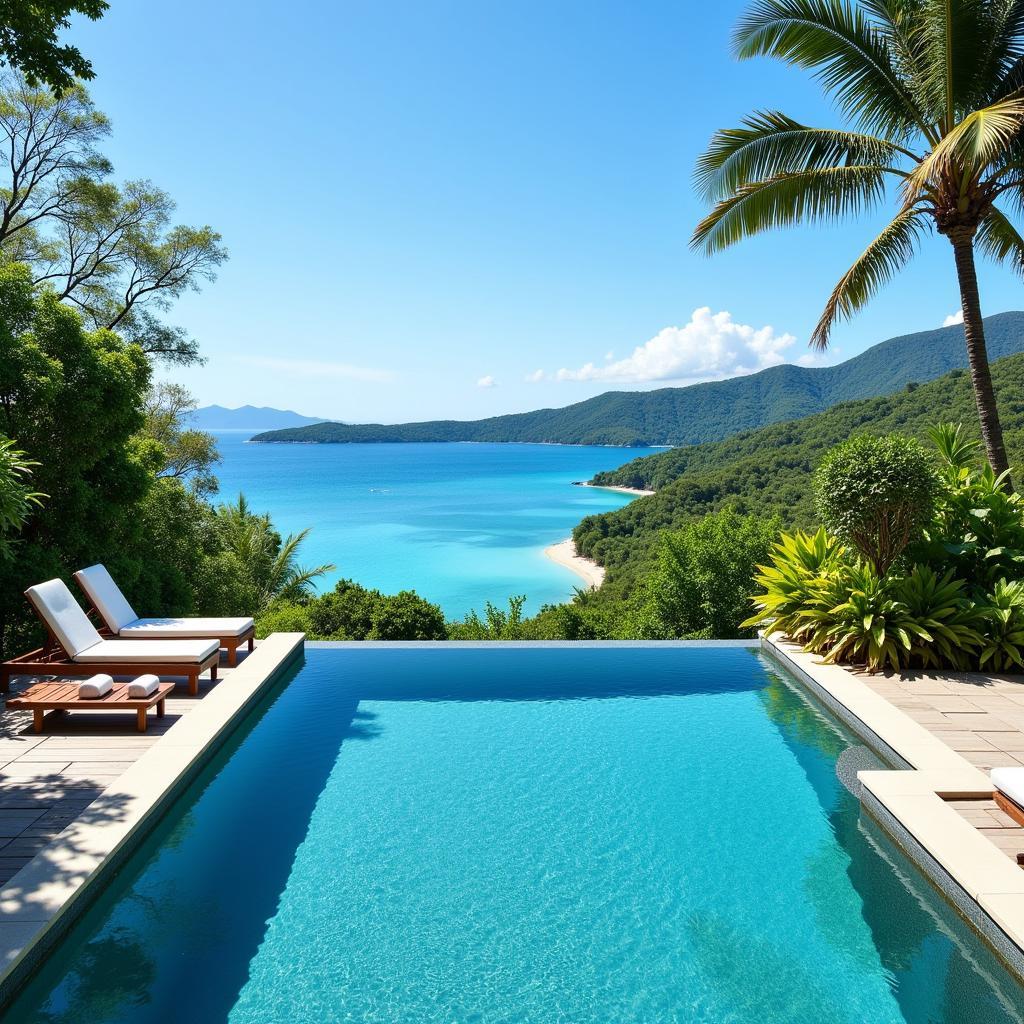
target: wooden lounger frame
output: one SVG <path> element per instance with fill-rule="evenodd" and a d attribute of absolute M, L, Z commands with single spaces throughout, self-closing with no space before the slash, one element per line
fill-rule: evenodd
<path fill-rule="evenodd" d="M 993 792 L 993 798 L 999 808 L 1021 826 L 1024 827 L 1024 809 L 1018 805 L 998 790 Z"/>
<path fill-rule="evenodd" d="M 30 687 L 22 694 L 7 701 L 6 707 L 33 711 L 34 732 L 42 732 L 46 712 L 94 710 L 101 711 L 135 710 L 138 732 L 145 732 L 148 724 L 147 711 L 155 705 L 157 718 L 164 718 L 166 697 L 174 690 L 174 683 L 161 683 L 151 695 L 141 698 L 128 697 L 129 683 L 116 684 L 107 694 L 99 698 L 81 698 L 78 693 L 78 685 L 74 683 L 38 683 Z"/>
<path fill-rule="evenodd" d="M 211 680 L 216 680 L 220 657 L 219 650 L 198 663 L 149 661 L 141 662 L 125 662 L 115 661 L 82 663 L 72 660 L 46 622 L 30 595 L 26 592 L 26 598 L 46 629 L 47 639 L 43 647 L 0 664 L 0 692 L 8 694 L 11 675 L 52 675 L 89 676 L 100 673 L 123 675 L 150 673 L 163 677 L 186 677 L 190 695 L 198 695 L 198 680 L 202 672 L 209 668 Z"/>

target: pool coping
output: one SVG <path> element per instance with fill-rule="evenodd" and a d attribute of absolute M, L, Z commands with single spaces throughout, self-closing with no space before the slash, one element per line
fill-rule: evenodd
<path fill-rule="evenodd" d="M 945 801 L 953 799 L 991 798 L 993 787 L 987 775 L 890 702 L 863 684 L 856 670 L 830 665 L 777 635 L 761 637 L 762 649 L 798 679 L 841 720 L 896 769 L 858 771 L 861 804 L 1019 979 L 1024 980 L 1024 872 Z"/>
<path fill-rule="evenodd" d="M 302 654 L 303 633 L 276 633 L 261 641 L 224 683 L 205 695 L 199 705 L 171 728 L 0 890 L 0 1009 L 11 1000 L 20 986 L 90 902 L 90 897 L 125 860 L 253 706 L 292 661 Z"/>

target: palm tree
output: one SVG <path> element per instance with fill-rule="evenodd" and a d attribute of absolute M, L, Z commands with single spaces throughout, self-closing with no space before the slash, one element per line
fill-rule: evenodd
<path fill-rule="evenodd" d="M 811 72 L 834 99 L 846 122 L 843 128 L 811 128 L 775 110 L 756 111 L 737 128 L 717 132 L 697 165 L 697 183 L 714 208 L 694 231 L 692 244 L 712 254 L 759 232 L 796 223 L 832 220 L 874 208 L 891 196 L 898 200 L 897 213 L 844 274 L 830 296 L 810 341 L 814 348 L 825 349 L 835 321 L 851 317 L 913 257 L 923 237 L 933 230 L 951 242 L 960 289 L 969 365 L 987 457 L 997 474 L 1008 466 L 987 357 L 975 262 L 975 250 L 1024 272 L 1024 239 L 996 203 L 1001 197 L 1020 208 L 1024 176 L 1024 3 L 1019 0 L 757 0 L 737 25 L 733 39 L 736 57 L 772 56 Z"/>
<path fill-rule="evenodd" d="M 237 504 L 223 504 L 217 508 L 217 528 L 224 547 L 235 559 L 252 585 L 259 610 L 264 609 L 275 600 L 296 601 L 312 596 L 314 580 L 336 569 L 332 563 L 309 568 L 297 564 L 298 550 L 310 532 L 308 528 L 282 539 L 274 529 L 268 516 L 252 513 L 244 496 L 240 495 Z"/>

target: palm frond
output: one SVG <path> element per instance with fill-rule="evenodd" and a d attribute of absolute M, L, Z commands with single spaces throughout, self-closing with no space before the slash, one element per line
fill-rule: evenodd
<path fill-rule="evenodd" d="M 869 134 L 837 129 L 814 128 L 802 124 L 777 111 L 755 111 L 743 121 L 740 127 L 718 131 L 699 160 L 695 176 L 698 187 L 708 199 L 717 200 L 730 196 L 747 183 L 786 174 L 841 165 L 898 165 L 902 156 L 915 157 L 895 143 Z"/>
<path fill-rule="evenodd" d="M 697 226 L 691 239 L 691 247 L 704 249 L 709 254 L 725 249 L 743 239 L 773 228 L 788 226 L 795 223 L 837 219 L 862 212 L 879 202 L 884 196 L 885 167 L 854 165 L 813 169 L 801 172 L 781 175 L 744 185 L 733 195 L 721 201 Z"/>
<path fill-rule="evenodd" d="M 812 347 L 821 350 L 827 347 L 831 330 L 836 320 L 849 318 L 863 307 L 882 286 L 893 278 L 913 258 L 920 236 L 927 226 L 920 211 L 914 208 L 901 211 L 871 243 L 842 277 L 831 294 L 810 341 Z"/>
<path fill-rule="evenodd" d="M 919 164 L 907 180 L 904 198 L 908 204 L 916 201 L 931 185 L 950 178 L 958 180 L 979 174 L 989 165 L 1000 161 L 1008 148 L 1013 146 L 1024 125 L 1024 94 L 1016 94 L 971 112 L 952 128 Z"/>
<path fill-rule="evenodd" d="M 997 263 L 1008 263 L 1019 274 L 1024 276 L 1024 239 L 1006 216 L 995 207 L 991 207 L 979 226 L 975 241 L 978 250 L 987 257 Z"/>
<path fill-rule="evenodd" d="M 734 53 L 741 59 L 767 55 L 813 71 L 826 90 L 835 96 L 846 114 L 871 131 L 903 138 L 916 130 L 929 135 L 932 129 L 897 71 L 884 32 L 879 30 L 861 7 L 846 0 L 757 0 L 741 19 L 734 34 Z"/>

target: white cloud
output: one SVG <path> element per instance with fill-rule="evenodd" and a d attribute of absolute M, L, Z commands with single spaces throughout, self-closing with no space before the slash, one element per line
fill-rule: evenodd
<path fill-rule="evenodd" d="M 496 379 L 491 375 L 486 375 L 477 380 L 477 386 L 480 388 L 492 388 L 496 386 Z"/>
<path fill-rule="evenodd" d="M 962 324 L 964 320 L 962 309 L 945 317 L 942 327 L 945 327 Z"/>
<path fill-rule="evenodd" d="M 667 327 L 643 345 L 637 347 L 629 357 L 600 366 L 588 363 L 577 369 L 561 368 L 555 376 L 562 381 L 615 381 L 627 383 L 679 380 L 707 380 L 749 373 L 787 361 L 784 352 L 797 341 L 791 334 L 777 334 L 772 326 L 756 328 L 734 322 L 729 312 L 712 313 L 708 306 L 694 311 L 689 322 L 681 327 Z"/>
<path fill-rule="evenodd" d="M 544 380 L 546 376 L 544 369 L 538 369 L 533 372 L 528 374 L 524 378 L 526 382 L 534 383 L 538 383 Z"/>
<path fill-rule="evenodd" d="M 614 351 L 610 350 L 605 354 L 605 361 L 608 362 L 612 361 L 614 358 Z"/>
<path fill-rule="evenodd" d="M 337 378 L 380 383 L 391 381 L 395 376 L 391 371 L 336 362 L 247 355 L 237 355 L 233 357 L 235 361 L 256 367 L 292 375 Z"/>

